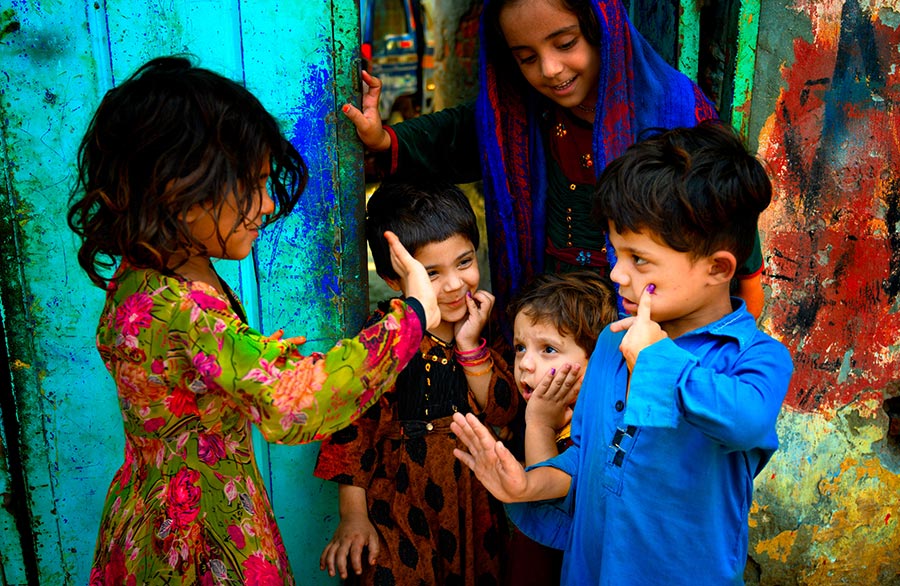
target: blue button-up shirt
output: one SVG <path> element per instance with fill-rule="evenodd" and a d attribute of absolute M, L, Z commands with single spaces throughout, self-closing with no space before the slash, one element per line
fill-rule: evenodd
<path fill-rule="evenodd" d="M 785 346 L 759 330 L 741 300 L 733 299 L 734 311 L 719 320 L 677 338 L 662 340 L 642 350 L 635 365 L 627 400 L 628 370 L 618 346 L 624 334 L 604 330 L 590 359 L 573 417 L 572 432 L 573 446 L 555 458 L 537 465 L 556 467 L 573 476 L 569 494 L 559 501 L 508 505 L 510 515 L 523 532 L 540 542 L 565 550 L 561 583 L 572 585 L 705 585 L 742 584 L 748 545 L 748 514 L 752 500 L 753 480 L 777 448 L 776 420 L 794 367 Z"/>

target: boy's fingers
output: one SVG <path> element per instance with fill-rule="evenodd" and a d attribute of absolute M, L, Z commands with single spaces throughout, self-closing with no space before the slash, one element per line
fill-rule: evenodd
<path fill-rule="evenodd" d="M 648 285 L 643 291 L 639 300 L 637 314 L 636 316 L 639 321 L 644 322 L 651 321 L 651 313 L 652 295 L 651 291 L 655 290 L 654 285 Z"/>
<path fill-rule="evenodd" d="M 611 331 L 616 333 L 627 330 L 632 326 L 635 320 L 635 316 L 630 316 L 611 323 L 609 326 Z"/>

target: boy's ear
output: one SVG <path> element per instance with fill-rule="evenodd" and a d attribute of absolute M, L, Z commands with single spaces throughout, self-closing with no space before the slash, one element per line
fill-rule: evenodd
<path fill-rule="evenodd" d="M 392 278 L 386 277 L 382 277 L 385 282 L 392 290 L 397 291 L 401 291 L 401 287 L 399 279 Z"/>
<path fill-rule="evenodd" d="M 721 250 L 713 253 L 709 258 L 709 275 L 715 285 L 722 282 L 729 283 L 737 270 L 736 258 L 733 253 L 725 250 Z"/>

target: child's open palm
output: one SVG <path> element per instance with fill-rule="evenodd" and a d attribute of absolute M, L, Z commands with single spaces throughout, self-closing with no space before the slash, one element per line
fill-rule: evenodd
<path fill-rule="evenodd" d="M 614 332 L 627 331 L 619 346 L 628 366 L 629 372 L 633 371 L 639 354 L 643 349 L 658 341 L 668 337 L 659 324 L 651 319 L 652 294 L 646 287 L 640 297 L 636 315 L 615 322 L 610 325 L 610 329 Z"/>
<path fill-rule="evenodd" d="M 527 480 L 524 468 L 507 448 L 493 437 L 490 431 L 471 413 L 464 416 L 459 413 L 454 413 L 450 429 L 466 447 L 468 451 L 453 449 L 454 455 L 471 469 L 482 483 L 495 497 L 504 502 L 516 502 L 525 491 L 527 486 Z"/>

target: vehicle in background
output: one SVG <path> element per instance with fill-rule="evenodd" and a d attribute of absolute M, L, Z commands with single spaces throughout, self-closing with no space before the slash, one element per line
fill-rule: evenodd
<path fill-rule="evenodd" d="M 360 7 L 363 67 L 382 82 L 380 112 L 382 120 L 394 122 L 432 111 L 435 86 L 433 79 L 434 63 L 434 42 L 431 38 L 426 11 L 419 0 L 361 0 Z"/>

